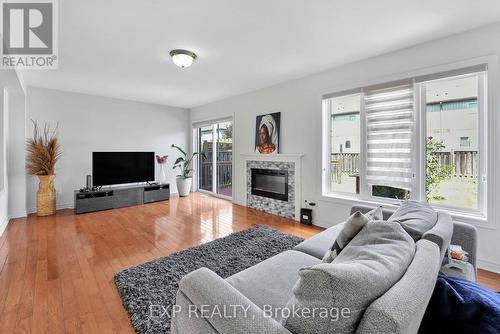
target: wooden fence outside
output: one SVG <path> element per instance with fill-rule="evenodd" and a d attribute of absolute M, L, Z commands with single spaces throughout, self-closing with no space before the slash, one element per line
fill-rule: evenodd
<path fill-rule="evenodd" d="M 450 152 L 440 152 L 436 153 L 440 165 L 450 165 L 454 166 L 454 170 L 453 177 L 469 178 L 477 178 L 478 174 L 478 151 L 452 151 Z M 359 158 L 359 153 L 331 153 L 331 173 L 334 181 L 338 181 L 343 174 L 359 174 L 360 161 Z"/>

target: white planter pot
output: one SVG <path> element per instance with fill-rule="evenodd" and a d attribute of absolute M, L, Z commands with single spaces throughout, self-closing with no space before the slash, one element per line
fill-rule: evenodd
<path fill-rule="evenodd" d="M 179 196 L 184 197 L 189 195 L 191 188 L 192 182 L 192 178 L 184 178 L 178 177 L 176 180 L 177 187 L 179 195 Z"/>

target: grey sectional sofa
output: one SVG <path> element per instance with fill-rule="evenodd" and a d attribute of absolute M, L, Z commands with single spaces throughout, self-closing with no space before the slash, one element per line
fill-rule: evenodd
<path fill-rule="evenodd" d="M 272 305 L 272 310 L 286 308 L 292 298 L 301 292 L 293 291 L 299 284 L 299 271 L 304 268 L 320 264 L 323 256 L 335 240 L 343 225 L 339 224 L 330 228 L 303 242 L 291 250 L 281 253 L 254 266 L 225 279 L 205 268 L 197 270 L 185 276 L 180 283 L 176 303 L 182 309 L 172 320 L 172 334 L 219 333 L 224 334 L 247 333 L 292 333 L 285 324 L 282 313 L 270 314 L 267 308 Z M 317 334 L 342 332 L 369 333 L 417 333 L 435 284 L 445 252 L 450 243 L 461 245 L 468 252 L 472 270 L 468 278 L 475 281 L 477 232 L 473 226 L 463 223 L 453 222 L 447 213 L 439 212 L 436 225 L 415 243 L 415 252 L 412 260 L 401 278 L 384 293 L 371 302 L 363 311 L 362 315 L 354 330 L 321 329 L 313 324 L 301 331 L 294 330 L 292 334 L 313 333 Z M 233 311 L 222 316 L 202 316 L 192 311 L 215 306 Z M 351 213 L 358 211 L 367 212 L 373 208 L 362 206 L 353 206 Z M 388 219 L 394 211 L 384 210 L 384 219 Z"/>

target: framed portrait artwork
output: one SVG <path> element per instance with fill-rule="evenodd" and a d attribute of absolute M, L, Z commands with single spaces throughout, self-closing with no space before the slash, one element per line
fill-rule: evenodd
<path fill-rule="evenodd" d="M 255 145 L 255 153 L 260 154 L 276 154 L 280 152 L 279 148 L 280 142 L 280 129 L 281 113 L 277 112 L 263 115 L 256 116 L 256 120 Z"/>

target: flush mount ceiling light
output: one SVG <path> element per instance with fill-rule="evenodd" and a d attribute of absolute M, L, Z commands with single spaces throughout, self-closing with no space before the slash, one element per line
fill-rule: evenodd
<path fill-rule="evenodd" d="M 170 51 L 170 55 L 174 64 L 178 66 L 178 67 L 185 68 L 191 66 L 196 59 L 197 57 L 195 53 L 187 50 L 179 49 L 174 50 Z"/>

